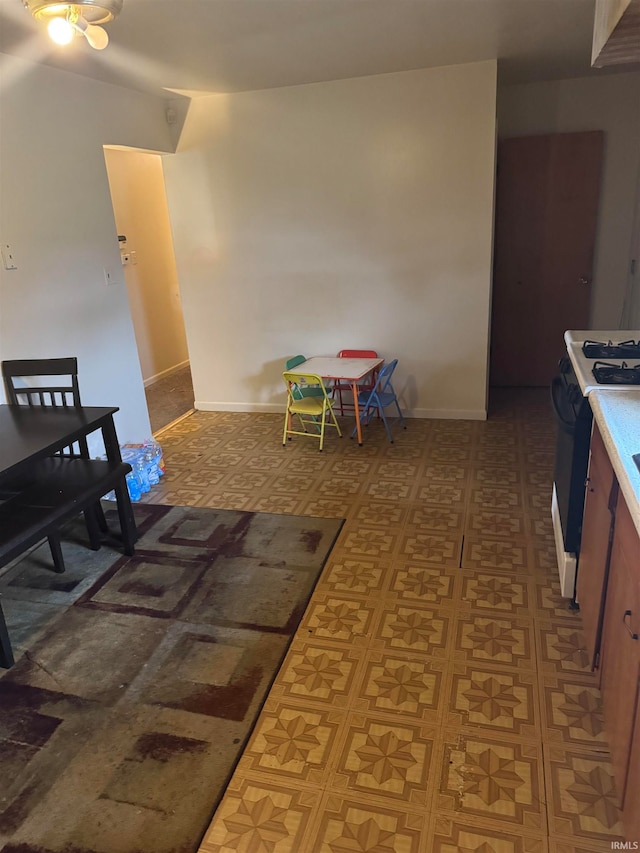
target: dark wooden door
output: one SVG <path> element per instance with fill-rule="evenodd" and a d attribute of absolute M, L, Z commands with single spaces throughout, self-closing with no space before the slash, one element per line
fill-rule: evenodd
<path fill-rule="evenodd" d="M 564 350 L 563 334 L 566 329 L 588 329 L 593 255 L 597 217 L 604 135 L 601 131 L 543 135 L 502 140 L 498 146 L 490 375 L 491 384 L 502 386 L 546 386 L 556 372 L 558 358 Z"/>

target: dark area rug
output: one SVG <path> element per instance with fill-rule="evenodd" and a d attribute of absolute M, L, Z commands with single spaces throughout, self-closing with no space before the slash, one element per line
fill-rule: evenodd
<path fill-rule="evenodd" d="M 68 570 L 61 576 L 52 572 L 47 544 L 30 553 L 0 579 L 0 593 L 17 659 L 13 669 L 0 671 L 0 846 L 3 853 L 191 853 L 195 852 L 254 723 L 340 528 L 343 520 L 194 508 L 143 505 L 135 507 L 141 535 L 134 557 L 124 557 L 111 543 L 92 553 L 84 544 L 86 533 L 80 520 L 69 527 L 63 547 Z M 113 505 L 106 504 L 110 527 L 117 528 Z"/>

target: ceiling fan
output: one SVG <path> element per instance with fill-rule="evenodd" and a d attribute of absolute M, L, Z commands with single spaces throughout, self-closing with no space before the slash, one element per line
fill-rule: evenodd
<path fill-rule="evenodd" d="M 97 50 L 105 49 L 109 42 L 108 33 L 101 25 L 112 21 L 122 9 L 123 0 L 75 0 L 75 2 L 60 2 L 60 0 L 23 0 L 23 4 L 36 20 L 46 23 L 50 38 L 59 45 L 69 44 L 76 35 L 85 37 L 90 46 Z"/>

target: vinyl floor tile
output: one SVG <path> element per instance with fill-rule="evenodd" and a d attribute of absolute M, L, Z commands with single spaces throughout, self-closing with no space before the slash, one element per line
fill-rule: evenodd
<path fill-rule="evenodd" d="M 514 573 L 502 573 L 463 569 L 458 572 L 462 583 L 461 602 L 474 611 L 480 613 L 504 614 L 508 616 L 520 615 L 526 616 L 535 614 L 535 587 L 531 578 Z"/>
<path fill-rule="evenodd" d="M 604 762 L 602 753 L 571 749 L 554 746 L 547 749 L 546 775 L 550 833 L 557 837 L 565 836 L 568 840 L 578 838 L 588 840 L 600 839 L 606 843 L 613 841 L 623 832 L 619 821 L 618 800 L 610 767 Z"/>
<path fill-rule="evenodd" d="M 394 444 L 388 442 L 381 423 L 372 422 L 360 447 L 351 439 L 352 417 L 339 418 L 346 437 L 329 436 L 321 455 L 315 442 L 296 437 L 283 448 L 281 415 L 196 412 L 160 434 L 168 473 L 145 501 L 342 518 L 346 520 L 243 755 L 201 845 L 200 853 L 597 853 L 622 840 L 596 675 L 589 670 L 579 616 L 560 595 L 550 515 L 555 429 L 546 389 L 493 391 L 488 421 L 409 421 L 405 431 L 393 425 Z"/>
<path fill-rule="evenodd" d="M 354 713 L 348 717 L 341 741 L 341 748 L 337 758 L 337 764 L 327 783 L 332 791 L 341 792 L 347 790 L 411 807 L 415 810 L 422 810 L 429 801 L 437 756 L 438 729 L 434 726 L 391 716 L 387 717 Z"/>
<path fill-rule="evenodd" d="M 395 562 L 389 573 L 390 577 L 388 595 L 390 600 L 394 594 L 406 604 L 413 602 L 421 604 L 431 604 L 438 607 L 453 608 L 460 599 L 460 573 L 458 569 L 444 566 L 428 565 L 415 561 L 408 561 L 403 563 Z"/>
<path fill-rule="evenodd" d="M 558 676 L 548 674 L 543 677 L 541 687 L 541 702 L 543 718 L 543 739 L 551 745 L 568 744 L 593 751 L 597 749 L 606 753 L 608 746 L 604 725 L 601 694 L 591 675 L 571 677 L 563 674 Z"/>
<path fill-rule="evenodd" d="M 486 731 L 489 736 L 504 734 L 539 740 L 541 736 L 537 690 L 537 679 L 535 673 L 516 669 L 511 671 L 487 665 L 466 665 L 458 664 L 454 669 L 447 705 L 446 724 Z"/>
<path fill-rule="evenodd" d="M 515 834 L 495 826 L 487 826 L 479 819 L 473 820 L 466 816 L 438 816 L 434 827 L 424 848 L 435 853 L 459 853 L 466 850 L 493 853 L 547 853 L 547 839 L 539 835 L 523 834 L 521 829 Z"/>
<path fill-rule="evenodd" d="M 436 808 L 444 812 L 450 811 L 465 816 L 482 818 L 490 825 L 504 827 L 502 831 L 521 826 L 537 832 L 546 831 L 546 808 L 544 798 L 544 783 L 541 745 L 533 741 L 519 741 L 479 732 L 471 733 L 460 730 L 446 735 L 441 762 Z"/>
<path fill-rule="evenodd" d="M 364 665 L 364 651 L 356 646 L 345 650 L 314 639 L 308 641 L 301 639 L 293 642 L 282 667 L 276 678 L 270 694 L 274 699 L 279 698 L 295 703 L 303 703 L 309 707 L 330 706 L 334 708 L 345 708 L 356 702 L 358 695 L 356 691 L 361 680 L 358 676 Z"/>

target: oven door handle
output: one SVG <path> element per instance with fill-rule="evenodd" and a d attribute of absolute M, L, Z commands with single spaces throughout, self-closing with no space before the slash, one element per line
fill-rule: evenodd
<path fill-rule="evenodd" d="M 575 433 L 575 420 L 569 421 L 563 416 L 559 402 L 564 397 L 564 382 L 560 376 L 555 376 L 552 381 L 551 386 L 551 399 L 552 405 L 557 422 L 564 431 L 572 435 Z"/>

